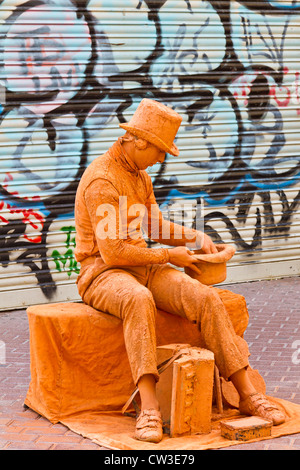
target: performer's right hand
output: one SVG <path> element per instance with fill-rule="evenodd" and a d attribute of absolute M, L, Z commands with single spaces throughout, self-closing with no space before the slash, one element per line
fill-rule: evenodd
<path fill-rule="evenodd" d="M 197 274 L 201 274 L 201 272 L 199 268 L 193 264 L 198 262 L 197 257 L 193 256 L 193 252 L 188 249 L 188 248 L 184 246 L 181 246 L 170 249 L 168 249 L 169 255 L 169 262 L 174 265 L 180 267 L 188 267 L 195 271 Z"/>

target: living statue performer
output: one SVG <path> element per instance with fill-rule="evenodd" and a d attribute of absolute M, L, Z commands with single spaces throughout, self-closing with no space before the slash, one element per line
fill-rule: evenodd
<path fill-rule="evenodd" d="M 275 426 L 285 421 L 285 416 L 262 394 L 257 392 L 251 382 L 247 371 L 249 352 L 247 344 L 244 339 L 236 335 L 227 312 L 217 293 L 175 267 L 189 267 L 197 272 L 196 259 L 190 247 L 202 248 L 203 253 L 209 254 L 217 251 L 211 239 L 201 231 L 187 228 L 164 219 L 156 202 L 150 176 L 145 170 L 158 162 L 163 163 L 167 152 L 176 157 L 180 153 L 173 141 L 183 119 L 174 110 L 154 100 L 143 99 L 129 123 L 119 125 L 127 132 L 116 141 L 108 151 L 94 160 L 85 171 L 78 186 L 75 207 L 76 237 L 76 259 L 82 265 L 77 282 L 79 293 L 84 302 L 94 308 L 122 319 L 125 343 L 133 378 L 139 390 L 141 402 L 141 412 L 137 419 L 135 438 L 150 442 L 159 442 L 163 437 L 162 424 L 156 392 L 156 383 L 159 378 L 157 370 L 155 324 L 156 308 L 181 316 L 198 325 L 206 348 L 214 353 L 216 364 L 222 377 L 232 381 L 240 396 L 240 413 L 250 415 L 256 415 L 271 420 Z M 142 230 L 153 240 L 171 248 L 148 248 Z"/>

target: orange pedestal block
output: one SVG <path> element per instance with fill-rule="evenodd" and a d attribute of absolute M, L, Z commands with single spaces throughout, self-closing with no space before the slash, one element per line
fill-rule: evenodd
<path fill-rule="evenodd" d="M 27 309 L 30 333 L 31 373 L 31 380 L 25 404 L 54 423 L 84 411 L 120 411 L 128 399 L 135 387 L 132 381 L 131 373 L 123 336 L 122 322 L 113 316 L 100 312 L 82 303 L 61 303 L 32 306 Z M 202 347 L 201 336 L 196 325 L 183 318 L 158 310 L 156 326 L 157 346 L 175 343 L 187 343 L 193 346 Z M 237 334 L 243 335 L 248 322 L 248 314 L 245 299 L 241 296 L 222 289 L 217 289 L 231 318 Z"/>

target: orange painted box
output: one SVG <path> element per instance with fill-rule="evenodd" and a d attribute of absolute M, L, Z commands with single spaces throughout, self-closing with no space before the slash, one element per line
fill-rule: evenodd
<path fill-rule="evenodd" d="M 246 441 L 248 440 L 267 437 L 271 436 L 271 432 L 272 424 L 271 422 L 256 416 L 249 417 L 231 420 L 223 421 L 220 422 L 221 428 L 221 433 L 222 437 L 232 440 Z"/>

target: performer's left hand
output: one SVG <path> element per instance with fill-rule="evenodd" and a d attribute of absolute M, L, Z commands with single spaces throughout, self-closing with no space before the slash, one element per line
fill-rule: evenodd
<path fill-rule="evenodd" d="M 194 248 L 198 249 L 202 249 L 200 250 L 205 254 L 211 254 L 219 252 L 211 239 L 208 235 L 203 232 L 198 231 L 200 232 L 197 232 L 196 247 Z"/>

